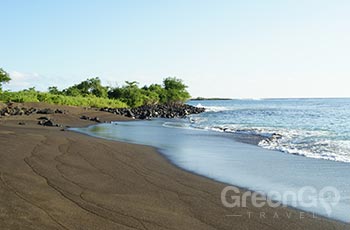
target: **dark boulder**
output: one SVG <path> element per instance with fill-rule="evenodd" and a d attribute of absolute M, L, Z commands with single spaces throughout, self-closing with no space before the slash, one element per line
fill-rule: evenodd
<path fill-rule="evenodd" d="M 131 118 L 135 118 L 135 117 L 134 113 L 130 110 L 129 109 L 125 111 L 127 112 L 124 113 L 124 115 Z"/>
<path fill-rule="evenodd" d="M 65 114 L 65 111 L 60 109 L 57 109 L 53 112 L 56 113 L 61 114 Z"/>
<path fill-rule="evenodd" d="M 53 114 L 56 112 L 54 110 L 47 108 L 46 109 L 42 109 L 37 111 L 37 114 Z"/>
<path fill-rule="evenodd" d="M 80 117 L 80 119 L 85 120 L 93 121 L 99 123 L 101 122 L 100 118 L 96 117 L 90 117 L 83 115 Z"/>
<path fill-rule="evenodd" d="M 44 116 L 40 117 L 39 116 L 38 120 L 49 120 L 49 118 Z"/>
<path fill-rule="evenodd" d="M 38 124 L 44 126 L 54 126 L 54 125 L 53 121 L 49 120 L 42 120 L 38 121 Z"/>
<path fill-rule="evenodd" d="M 97 117 L 93 117 L 95 118 L 90 118 L 90 120 L 96 122 L 100 123 L 101 122 L 99 118 Z"/>
<path fill-rule="evenodd" d="M 80 117 L 80 119 L 84 120 L 88 120 L 91 119 L 87 116 L 84 115 Z"/>
<path fill-rule="evenodd" d="M 38 124 L 43 126 L 54 127 L 62 127 L 62 125 L 54 123 L 54 121 L 49 119 L 42 119 L 38 121 Z M 44 118 L 43 116 L 42 118 Z"/>

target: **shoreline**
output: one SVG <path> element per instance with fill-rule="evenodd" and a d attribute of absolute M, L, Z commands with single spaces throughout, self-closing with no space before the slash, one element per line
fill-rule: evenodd
<path fill-rule="evenodd" d="M 225 208 L 220 201 L 220 194 L 225 184 L 181 168 L 175 165 L 154 147 L 139 145 L 93 137 L 72 131 L 60 131 L 60 128 L 38 126 L 36 116 L 23 117 L 0 118 L 0 135 L 3 151 L 0 155 L 2 160 L 0 164 L 2 182 L 1 191 L 3 195 L 0 199 L 3 208 L 0 212 L 7 219 L 0 219 L 4 226 L 11 229 L 21 226 L 27 229 L 52 229 L 76 228 L 84 226 L 88 229 L 98 229 L 103 226 L 107 229 L 163 229 L 167 228 L 176 229 L 231 229 L 235 226 L 239 225 L 248 229 L 348 229 L 349 225 L 340 221 L 322 217 L 314 220 L 306 211 L 304 219 L 281 217 L 277 219 L 270 218 L 262 219 L 255 216 L 251 218 L 227 217 L 232 214 L 242 215 L 248 211 L 255 213 L 263 211 L 269 216 L 276 213 L 292 212 L 295 216 L 300 211 L 292 207 L 284 208 L 255 208 L 249 203 L 247 208 L 233 209 Z M 53 119 L 61 124 L 80 127 L 97 124 L 90 121 L 80 120 L 78 114 L 96 114 L 104 121 L 125 119 L 116 115 L 93 111 L 80 110 L 66 115 L 52 115 Z M 23 161 L 35 167 L 31 172 Z M 17 123 L 26 122 L 24 126 Z M 28 205 L 21 204 L 20 200 Z M 73 216 L 65 214 L 70 212 Z"/>
<path fill-rule="evenodd" d="M 83 132 L 78 130 L 74 130 L 75 127 L 71 127 L 74 128 L 70 131 L 78 133 L 89 137 L 101 139 L 111 141 L 130 144 L 135 145 L 144 146 L 152 148 L 160 155 L 160 157 L 164 158 L 167 163 L 174 167 L 178 169 L 197 176 L 205 178 L 213 182 L 222 184 L 225 186 L 233 186 L 239 189 L 240 193 L 249 192 L 256 193 L 262 195 L 259 192 L 244 186 L 239 186 L 235 184 L 233 185 L 223 181 L 198 173 L 193 170 L 187 169 L 179 165 L 168 157 L 162 150 L 162 149 L 155 146 L 144 144 L 140 144 L 129 141 L 117 140 L 111 138 L 103 137 Z M 304 213 L 310 216 L 327 220 L 339 222 L 345 224 L 349 224 L 349 223 L 340 219 L 332 218 L 325 215 L 321 215 L 311 211 L 303 210 L 297 207 L 292 206 L 287 204 L 282 204 L 279 206 L 289 209 L 293 210 L 300 213 Z M 252 145 L 258 147 L 258 145 L 248 141 L 242 141 L 238 138 L 234 136 L 234 141 L 245 144 Z M 87 128 L 97 126 L 101 124 L 93 124 L 83 128 Z M 127 121 L 114 121 L 117 122 L 134 122 L 138 120 L 129 120 Z M 324 159 L 311 158 L 312 160 L 319 161 L 324 161 Z M 275 150 L 269 150 L 272 151 L 287 154 L 287 153 L 281 151 Z M 342 162 L 336 162 L 343 165 L 348 163 Z M 300 157 L 304 157 L 306 156 L 296 155 L 294 156 Z M 275 200 L 271 200 L 274 202 L 280 202 Z M 232 133 L 227 133 L 230 134 Z"/>

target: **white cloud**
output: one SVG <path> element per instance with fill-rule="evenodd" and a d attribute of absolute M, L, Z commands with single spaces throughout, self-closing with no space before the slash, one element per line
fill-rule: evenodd
<path fill-rule="evenodd" d="M 16 91 L 30 88 L 31 87 L 35 87 L 37 90 L 42 91 L 47 91 L 48 87 L 54 85 L 59 87 L 64 87 L 68 86 L 66 84 L 70 83 L 70 79 L 65 78 L 56 76 L 52 77 L 53 76 L 48 77 L 38 73 L 14 71 L 10 71 L 9 74 L 10 74 L 11 80 L 8 84 L 4 84 L 3 87 L 5 90 Z"/>
<path fill-rule="evenodd" d="M 13 71 L 9 73 L 11 78 L 11 81 L 7 84 L 4 85 L 4 89 L 14 91 L 28 88 L 33 87 L 37 87 L 41 77 L 38 73 L 28 73 L 16 71 Z"/>

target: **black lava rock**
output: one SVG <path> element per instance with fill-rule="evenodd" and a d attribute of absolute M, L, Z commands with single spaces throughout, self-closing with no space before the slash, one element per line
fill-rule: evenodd
<path fill-rule="evenodd" d="M 115 109 L 111 108 L 103 108 L 99 110 L 109 112 L 117 115 L 121 115 L 132 118 L 141 119 L 164 118 L 182 118 L 188 115 L 201 113 L 205 111 L 205 109 L 184 104 L 174 104 L 170 105 L 146 105 L 139 107 L 130 109 L 126 108 Z"/>

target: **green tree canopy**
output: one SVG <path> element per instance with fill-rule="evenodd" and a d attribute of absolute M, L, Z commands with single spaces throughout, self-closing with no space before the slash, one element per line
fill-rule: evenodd
<path fill-rule="evenodd" d="M 120 100 L 126 103 L 131 107 L 137 107 L 143 105 L 144 99 L 144 95 L 143 95 L 141 90 L 138 86 L 139 83 L 135 81 L 132 82 L 126 81 L 126 85 L 121 88 L 119 88 Z"/>
<path fill-rule="evenodd" d="M 57 95 L 61 94 L 61 91 L 58 90 L 57 86 L 52 86 L 48 88 L 49 93 Z"/>
<path fill-rule="evenodd" d="M 163 82 L 164 88 L 166 92 L 167 103 L 182 103 L 186 101 L 190 98 L 190 94 L 189 93 L 186 89 L 187 87 L 183 82 L 182 80 L 175 77 L 167 77 L 169 78 L 165 78 Z"/>
<path fill-rule="evenodd" d="M 68 95 L 69 96 L 77 96 L 81 95 L 82 96 L 86 96 L 93 95 L 97 97 L 101 97 L 106 98 L 107 96 L 108 88 L 103 86 L 102 87 L 101 80 L 97 77 L 95 78 L 91 78 L 84 81 L 80 83 L 63 90 L 64 94 Z"/>
<path fill-rule="evenodd" d="M 0 91 L 2 91 L 2 84 L 7 83 L 11 80 L 11 79 L 8 73 L 1 68 L 0 69 Z"/>
<path fill-rule="evenodd" d="M 69 87 L 61 91 L 55 86 L 48 87 L 48 93 L 42 93 L 34 89 L 36 88 L 30 88 L 26 90 L 19 91 L 16 95 L 22 98 L 15 101 L 42 101 L 53 100 L 57 101 L 64 100 L 73 100 L 79 101 L 84 100 L 80 98 L 89 97 L 88 100 L 100 100 L 99 104 L 106 104 L 110 103 L 115 104 L 126 104 L 130 107 L 136 107 L 144 105 L 165 104 L 182 103 L 189 99 L 190 95 L 187 90 L 187 87 L 182 80 L 175 77 L 169 77 L 164 79 L 162 85 L 158 84 L 153 84 L 139 88 L 139 83 L 136 81 L 126 81 L 122 87 L 110 87 L 102 86 L 101 81 L 98 77 L 94 78 L 91 78 Z M 0 69 L 0 91 L 2 84 L 8 82 L 10 79 L 9 75 L 2 69 Z M 69 104 L 74 104 L 73 102 L 69 102 Z"/>
<path fill-rule="evenodd" d="M 147 104 L 151 104 L 182 103 L 189 99 L 191 95 L 186 91 L 187 86 L 179 79 L 170 77 L 163 80 L 163 85 L 155 84 L 151 84 L 149 87 L 145 86 L 141 88 L 138 87 L 138 82 L 134 81 L 132 82 L 126 81 L 124 87 L 119 87 L 111 88 L 108 92 L 108 98 L 118 99 L 126 103 L 131 107 L 135 107 Z"/>
<path fill-rule="evenodd" d="M 147 91 L 151 94 L 156 94 L 158 98 L 158 101 L 155 103 L 159 103 L 163 104 L 167 103 L 167 98 L 166 91 L 161 85 L 157 84 L 151 84 L 147 89 Z"/>

